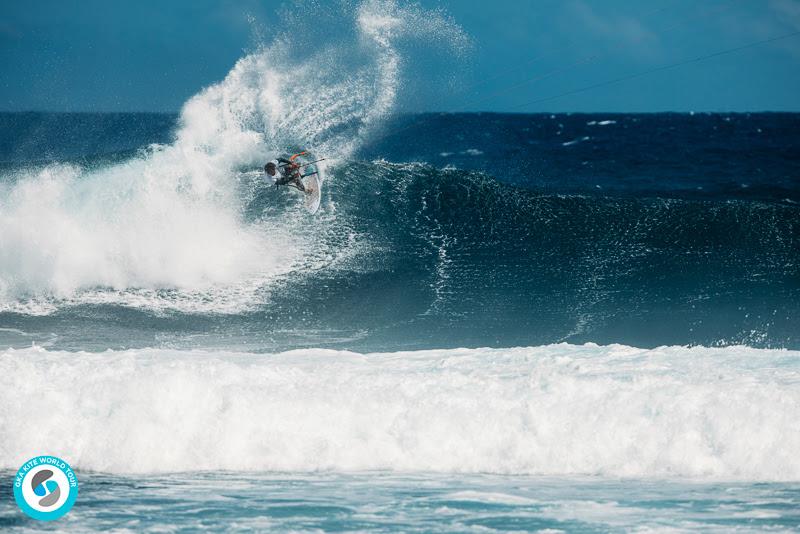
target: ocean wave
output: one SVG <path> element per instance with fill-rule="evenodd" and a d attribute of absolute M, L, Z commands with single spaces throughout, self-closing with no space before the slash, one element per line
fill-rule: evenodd
<path fill-rule="evenodd" d="M 18 198 L 0 218 L 11 231 L 0 238 L 11 245 L 0 250 L 0 310 L 21 315 L 54 314 L 78 306 L 121 306 L 152 314 L 226 315 L 243 318 L 263 315 L 250 338 L 286 331 L 334 331 L 376 342 L 365 350 L 381 346 L 418 348 L 411 341 L 435 340 L 437 345 L 482 344 L 526 345 L 560 341 L 622 342 L 639 346 L 689 344 L 797 347 L 798 279 L 800 248 L 798 206 L 758 201 L 716 201 L 547 194 L 505 184 L 482 172 L 434 167 L 425 163 L 393 163 L 338 160 L 328 168 L 322 210 L 312 219 L 304 213 L 296 195 L 268 187 L 258 173 L 233 171 L 224 195 L 186 195 L 159 187 L 126 189 L 132 169 L 74 180 L 69 187 L 43 175 L 23 180 L 14 192 Z M 64 203 L 64 198 L 85 199 L 104 192 L 96 201 Z M 81 173 L 70 166 L 57 168 L 58 172 Z M 320 342 L 312 335 L 310 347 Z"/>
<path fill-rule="evenodd" d="M 800 347 L 800 205 L 794 202 L 792 116 L 626 116 L 549 115 L 428 114 L 391 120 L 411 49 L 428 43 L 445 52 L 457 52 L 468 39 L 445 15 L 387 1 L 371 0 L 336 8 L 307 6 L 321 17 L 314 39 L 281 39 L 245 54 L 223 80 L 194 95 L 184 106 L 173 132 L 165 134 L 165 118 L 131 119 L 133 139 L 158 138 L 131 157 L 112 117 L 65 119 L 10 118 L 9 157 L 22 158 L 0 171 L 0 313 L 5 325 L 42 335 L 30 341 L 49 342 L 53 333 L 63 348 L 98 348 L 98 340 L 120 339 L 113 347 L 158 345 L 188 347 L 200 335 L 215 336 L 212 347 L 236 334 L 242 345 L 256 351 L 325 344 L 318 332 L 334 332 L 326 346 L 340 348 L 339 340 L 359 340 L 358 350 L 470 345 L 530 346 L 553 342 L 619 342 L 639 346 L 683 344 Z M 266 159 L 300 146 L 323 158 L 323 206 L 314 218 L 304 213 L 297 193 L 270 187 L 259 169 Z M 39 152 L 93 126 L 96 142 L 64 143 L 63 161 L 36 164 Z M 21 136 L 49 123 L 53 142 L 30 145 Z M 712 136 L 723 123 L 738 135 Z M 323 29 L 335 25 L 342 31 L 330 40 Z M 86 155 L 89 146 L 100 148 L 97 158 Z M 772 136 L 754 135 L 761 124 Z M 382 157 L 418 163 L 390 164 Z"/>
<path fill-rule="evenodd" d="M 14 468 L 27 458 L 44 451 L 67 459 L 78 469 L 113 473 L 221 470 L 262 471 L 355 471 L 368 470 L 641 477 L 691 477 L 706 479 L 800 480 L 800 431 L 795 423 L 800 413 L 800 352 L 744 348 L 663 347 L 647 350 L 618 345 L 559 345 L 502 349 L 463 349 L 364 354 L 319 349 L 299 350 L 275 354 L 158 350 L 109 351 L 98 354 L 49 351 L 38 347 L 4 351 L 0 357 L 0 468 Z"/>
<path fill-rule="evenodd" d="M 128 160 L 94 167 L 65 162 L 28 166 L 0 175 L 0 312 L 43 314 L 74 305 L 101 303 L 186 313 L 246 313 L 264 302 L 265 288 L 288 273 L 317 263 L 320 255 L 328 255 L 315 230 L 307 225 L 288 226 L 273 218 L 246 219 L 240 199 L 242 170 L 258 168 L 267 160 L 296 146 L 323 155 L 330 161 L 348 157 L 394 108 L 401 76 L 400 42 L 411 39 L 428 40 L 460 46 L 466 38 L 460 29 L 440 13 L 374 0 L 343 8 L 351 38 L 326 42 L 322 33 L 315 34 L 314 47 L 298 62 L 295 39 L 280 38 L 242 57 L 222 81 L 204 89 L 185 103 L 170 143 L 151 145 Z M 298 219 L 299 211 L 295 204 L 282 211 L 280 219 Z M 347 251 L 338 250 L 329 256 L 340 257 Z M 319 164 L 323 177 L 326 163 Z M 319 8 L 321 16 L 331 10 Z"/>

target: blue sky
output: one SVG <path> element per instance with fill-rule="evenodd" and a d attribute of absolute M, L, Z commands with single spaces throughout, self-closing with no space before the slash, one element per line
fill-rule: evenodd
<path fill-rule="evenodd" d="M 400 110 L 491 111 L 689 111 L 800 110 L 800 35 L 567 96 L 558 95 L 617 78 L 800 30 L 800 0 L 490 0 L 422 0 L 423 7 L 444 9 L 471 36 L 473 47 L 466 57 L 450 65 L 413 56 L 408 61 L 409 90 L 400 97 Z M 269 0 L 173 0 L 169 1 L 31 0 L 3 3 L 0 7 L 0 110 L 113 111 L 177 111 L 189 96 L 224 76 L 238 58 L 257 43 L 254 32 L 268 40 L 279 30 L 277 12 L 288 3 Z M 440 80 L 433 71 L 452 70 L 455 86 L 425 86 L 425 80 Z M 315 31 L 312 20 L 298 31 Z"/>

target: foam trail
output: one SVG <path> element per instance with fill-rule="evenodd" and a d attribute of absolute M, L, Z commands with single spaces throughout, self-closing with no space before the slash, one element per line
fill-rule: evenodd
<path fill-rule="evenodd" d="M 268 355 L 222 352 L 184 352 L 152 349 L 98 354 L 51 352 L 38 348 L 4 352 L 0 358 L 0 468 L 14 468 L 31 455 L 45 451 L 67 458 L 80 468 L 111 472 L 160 472 L 228 469 L 250 471 L 368 470 L 513 473 L 566 475 L 583 474 L 631 477 L 693 477 L 709 479 L 800 480 L 800 427 L 800 352 L 743 348 L 664 347 L 647 351 L 626 346 L 560 345 L 525 348 L 436 350 L 381 354 L 307 350 Z"/>
<path fill-rule="evenodd" d="M 316 237 L 320 232 L 294 228 L 291 232 L 269 220 L 245 221 L 237 180 L 243 169 L 256 168 L 277 154 L 300 146 L 333 160 L 348 156 L 395 105 L 401 65 L 397 42 L 408 37 L 427 39 L 432 35 L 462 37 L 461 31 L 438 14 L 415 8 L 400 8 L 393 2 L 367 1 L 341 16 L 338 26 L 352 25 L 351 39 L 328 44 L 316 32 L 314 49 L 297 60 L 293 36 L 280 39 L 240 59 L 224 80 L 205 89 L 185 103 L 172 144 L 150 147 L 128 162 L 95 170 L 65 163 L 19 171 L 13 176 L 0 176 L 0 311 L 47 314 L 64 304 L 106 302 L 153 309 L 174 309 L 190 312 L 235 313 L 262 303 L 262 289 L 277 277 L 303 267 L 320 247 Z M 357 50 L 357 61 L 340 62 Z"/>

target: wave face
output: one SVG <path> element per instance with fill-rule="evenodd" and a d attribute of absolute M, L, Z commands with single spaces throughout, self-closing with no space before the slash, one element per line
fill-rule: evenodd
<path fill-rule="evenodd" d="M 488 345 L 525 346 L 556 342 L 620 342 L 645 347 L 665 344 L 742 345 L 791 348 L 800 346 L 800 206 L 760 200 L 547 194 L 501 182 L 486 173 L 420 164 L 344 161 L 329 169 L 323 211 L 313 220 L 305 215 L 293 195 L 266 187 L 255 173 L 232 172 L 230 189 L 200 194 L 167 185 L 160 179 L 163 168 L 149 169 L 151 181 L 139 182 L 131 176 L 153 160 L 145 159 L 101 169 L 96 177 L 69 163 L 52 166 L 14 182 L 0 218 L 3 225 L 2 271 L 5 338 L 16 347 L 35 342 L 71 349 L 137 346 L 237 346 L 247 350 L 279 350 L 299 346 L 350 347 L 362 350 Z"/>
<path fill-rule="evenodd" d="M 480 172 L 434 168 L 428 165 L 373 162 L 348 165 L 337 171 L 328 191 L 336 201 L 336 217 L 364 247 L 357 260 L 343 269 L 317 271 L 303 279 L 294 280 L 275 300 L 283 310 L 316 319 L 323 309 L 337 310 L 338 325 L 356 325 L 392 343 L 466 345 L 494 344 L 521 345 L 567 340 L 614 342 L 622 339 L 636 346 L 681 343 L 797 346 L 800 308 L 800 210 L 796 205 L 755 201 L 704 201 L 676 198 L 631 198 L 543 194 L 501 183 Z M 309 299 L 319 285 L 325 286 L 325 293 Z"/>
<path fill-rule="evenodd" d="M 582 474 L 633 477 L 693 477 L 709 479 L 800 480 L 800 432 L 795 419 L 800 410 L 800 353 L 732 347 L 722 349 L 667 347 L 647 351 L 627 346 L 561 345 L 528 348 L 440 350 L 370 354 L 314 349 L 267 355 L 225 352 L 150 350 L 97 353 L 49 352 L 40 348 L 4 351 L 0 357 L 0 467 L 11 469 L 41 449 L 69 459 L 81 469 L 115 473 L 221 470 L 263 471 L 368 470 L 565 475 Z M 27 391 L 34 392 L 23 405 L 16 400 Z M 30 424 L 30 414 L 36 414 L 37 425 Z"/>
<path fill-rule="evenodd" d="M 100 324 L 104 339 L 118 337 L 135 346 L 153 345 L 152 315 L 160 317 L 160 341 L 190 347 L 200 331 L 206 341 L 221 338 L 250 350 L 278 350 L 294 346 L 345 346 L 368 350 L 408 347 L 497 345 L 522 346 L 563 341 L 623 342 L 637 346 L 668 344 L 743 344 L 759 347 L 800 347 L 800 206 L 757 199 L 707 199 L 626 195 L 551 194 L 502 182 L 483 171 L 433 167 L 429 164 L 344 161 L 328 168 L 325 200 L 319 217 L 308 219 L 293 196 L 267 187 L 258 174 L 237 171 L 201 186 L 196 181 L 180 186 L 162 178 L 175 148 L 158 148 L 145 157 L 93 171 L 66 162 L 26 171 L 8 186 L 0 221 L 2 232 L 0 294 L 7 325 L 19 332 L 12 344 L 46 343 L 39 333 L 57 323 L 89 326 L 97 336 L 95 308 L 126 320 Z M 91 347 L 91 339 L 71 338 L 65 348 Z"/>

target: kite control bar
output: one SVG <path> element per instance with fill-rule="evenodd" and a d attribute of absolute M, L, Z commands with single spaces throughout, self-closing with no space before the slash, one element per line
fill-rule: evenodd
<path fill-rule="evenodd" d="M 326 158 L 322 158 L 311 162 L 302 164 L 298 164 L 298 168 L 302 168 L 313 164 L 322 161 L 326 160 Z M 279 167 L 285 167 L 291 165 L 295 165 L 292 163 L 285 163 L 278 166 Z"/>

